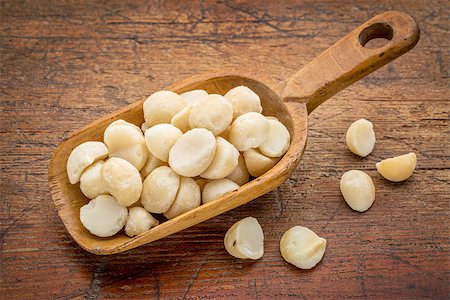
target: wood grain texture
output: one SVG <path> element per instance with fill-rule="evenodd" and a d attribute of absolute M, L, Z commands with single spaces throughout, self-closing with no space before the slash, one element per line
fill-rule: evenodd
<path fill-rule="evenodd" d="M 282 1 L 247 2 L 117 1 L 2 1 L 0 9 L 1 50 L 0 190 L 0 298 L 39 299 L 94 298 L 237 298 L 241 299 L 322 298 L 393 298 L 397 299 L 428 298 L 449 299 L 449 202 L 450 198 L 449 103 L 448 1 Z M 47 167 L 54 147 L 76 129 L 166 86 L 190 76 L 220 68 L 244 68 L 280 79 L 287 78 L 348 32 L 374 15 L 387 10 L 401 10 L 414 17 L 421 29 L 421 40 L 411 52 L 338 94 L 315 110 L 309 117 L 308 144 L 301 162 L 290 178 L 274 191 L 248 204 L 174 235 L 119 255 L 100 257 L 87 253 L 70 238 L 56 212 L 47 187 Z M 277 248 L 282 233 L 293 225 L 307 226 L 328 240 L 328 247 L 323 261 L 311 271 L 301 271 L 283 261 Z M 234 222 L 249 215 L 258 218 L 265 232 L 265 256 L 258 262 L 240 261 L 228 255 L 222 245 L 224 233 Z M 373 179 L 378 192 L 373 207 L 364 214 L 352 212 L 339 193 L 339 175 L 353 168 L 365 170 Z M 345 131 L 352 122 L 361 116 L 374 122 L 377 141 L 374 152 L 364 160 L 352 155 L 345 147 Z M 385 181 L 376 172 L 375 163 L 381 159 L 415 150 L 418 157 L 418 166 L 413 176 L 404 183 L 396 184 Z"/>

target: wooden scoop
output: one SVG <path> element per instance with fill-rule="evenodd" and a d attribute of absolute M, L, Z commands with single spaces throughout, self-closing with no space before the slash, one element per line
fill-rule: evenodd
<path fill-rule="evenodd" d="M 80 246 L 91 253 L 103 255 L 119 253 L 162 238 L 202 222 L 246 203 L 274 189 L 287 179 L 296 167 L 304 151 L 307 137 L 307 116 L 320 104 L 341 90 L 403 54 L 414 47 L 419 38 L 419 30 L 414 20 L 404 13 L 392 11 L 378 15 L 357 28 L 317 57 L 285 82 L 275 82 L 255 74 L 245 74 L 238 70 L 194 77 L 175 84 L 166 89 L 179 93 L 196 89 L 204 89 L 209 93 L 224 94 L 230 89 L 240 85 L 245 85 L 257 93 L 261 97 L 264 114 L 277 117 L 289 129 L 291 136 L 291 145 L 287 152 L 277 165 L 263 175 L 242 186 L 238 190 L 167 221 L 132 239 L 121 233 L 109 238 L 100 238 L 91 234 L 82 226 L 79 216 L 80 207 L 88 202 L 81 192 L 78 184 L 74 185 L 70 184 L 66 172 L 66 163 L 69 155 L 76 146 L 87 141 L 102 141 L 104 129 L 114 120 L 121 119 L 140 125 L 143 121 L 143 100 L 139 101 L 98 120 L 75 132 L 58 146 L 52 156 L 49 168 L 49 184 L 53 200 L 61 218 L 71 236 Z M 389 40 L 384 46 L 374 49 L 364 47 L 368 41 L 377 38 L 383 38 Z"/>

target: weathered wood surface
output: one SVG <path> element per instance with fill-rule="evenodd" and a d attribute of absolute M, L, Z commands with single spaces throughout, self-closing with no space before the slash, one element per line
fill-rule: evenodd
<path fill-rule="evenodd" d="M 313 1 L 217 2 L 149 1 L 145 2 L 105 1 L 1 1 L 1 34 L 0 197 L 0 299 L 87 298 L 288 298 L 449 298 L 449 203 L 450 197 L 449 100 L 448 1 L 353 1 L 321 2 Z M 288 77 L 349 31 L 379 12 L 393 9 L 406 12 L 415 18 L 421 29 L 421 40 L 412 51 L 321 105 L 309 118 L 309 140 L 303 159 L 291 178 L 274 191 L 250 203 L 192 228 L 150 244 L 118 255 L 99 257 L 85 252 L 69 237 L 53 206 L 47 186 L 47 167 L 53 148 L 72 131 L 159 89 L 189 76 L 223 67 L 243 67 L 282 79 Z M 328 240 L 328 247 L 323 261 L 313 270 L 303 271 L 285 263 L 279 253 L 278 245 L 282 232 L 294 225 L 306 225 Z M 265 255 L 259 262 L 235 260 L 223 249 L 222 238 L 230 225 L 249 214 L 259 219 L 265 231 Z M 371 175 L 377 188 L 375 205 L 363 215 L 350 210 L 339 193 L 339 175 L 352 168 L 364 169 Z M 350 123 L 361 116 L 374 122 L 378 142 L 373 153 L 365 159 L 356 158 L 345 148 L 344 135 Z M 379 159 L 415 150 L 418 157 L 418 169 L 408 181 L 398 184 L 388 183 L 377 174 L 375 164 Z"/>

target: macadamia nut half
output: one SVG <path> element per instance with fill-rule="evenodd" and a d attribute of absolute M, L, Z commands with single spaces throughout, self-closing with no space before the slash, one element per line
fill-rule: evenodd
<path fill-rule="evenodd" d="M 150 152 L 156 157 L 162 161 L 166 162 L 168 161 L 169 153 L 172 147 L 175 143 L 183 134 L 181 130 L 174 126 L 170 124 L 158 124 L 148 129 L 145 133 L 145 142 Z"/>
<path fill-rule="evenodd" d="M 159 224 L 158 220 L 157 220 L 147 211 L 141 207 L 131 207 L 129 211 L 128 217 L 125 226 L 125 233 L 130 237 L 135 236 L 147 231 L 151 228 Z"/>
<path fill-rule="evenodd" d="M 284 233 L 280 241 L 280 251 L 283 258 L 288 262 L 302 269 L 310 269 L 317 265 L 321 260 L 325 252 L 327 243 L 325 239 L 320 237 L 314 232 L 306 227 L 298 226 L 294 226 Z"/>
<path fill-rule="evenodd" d="M 219 179 L 224 178 L 232 173 L 238 164 L 239 152 L 234 146 L 223 138 L 217 136 L 216 141 L 216 149 L 214 157 L 210 165 L 205 171 L 200 174 L 201 177 L 209 179 Z"/>
<path fill-rule="evenodd" d="M 193 106 L 189 115 L 189 124 L 191 128 L 204 128 L 210 130 L 215 136 L 219 135 L 227 129 L 230 125 L 232 121 L 233 115 L 233 110 L 232 106 L 222 95 L 212 94 L 205 97 L 200 101 Z"/>
<path fill-rule="evenodd" d="M 196 182 L 191 178 L 185 177 L 181 177 L 179 190 L 173 203 L 169 210 L 164 213 L 164 216 L 169 219 L 175 218 L 180 215 L 197 207 L 201 204 L 201 198 L 200 189 Z"/>
<path fill-rule="evenodd" d="M 254 112 L 261 113 L 262 109 L 260 98 L 257 94 L 247 87 L 245 86 L 239 86 L 230 90 L 226 93 L 224 97 L 232 104 L 233 108 L 233 120 L 240 116 L 246 113 L 250 112 Z"/>
<path fill-rule="evenodd" d="M 130 163 L 124 159 L 113 157 L 106 161 L 101 168 L 101 175 L 104 182 L 109 193 L 116 198 L 120 205 L 125 206 L 129 206 L 137 202 L 140 197 L 142 189 L 142 181 L 138 170 Z"/>
<path fill-rule="evenodd" d="M 369 121 L 365 119 L 359 119 L 350 125 L 347 131 L 346 138 L 346 142 L 348 147 L 351 152 L 359 156 L 364 157 L 371 153 L 375 145 L 376 140 L 375 135 L 373 128 L 373 124 Z"/>
<path fill-rule="evenodd" d="M 80 177 L 85 169 L 93 163 L 98 160 L 102 160 L 108 156 L 108 148 L 101 142 L 90 141 L 81 144 L 74 148 L 68 158 L 66 168 L 68 177 L 71 184 L 77 183 L 80 179 Z"/>
<path fill-rule="evenodd" d="M 369 175 L 364 172 L 357 170 L 351 170 L 344 173 L 341 178 L 340 183 L 340 189 L 343 196 L 348 205 L 355 211 L 363 212 L 367 210 L 371 207 L 374 202 L 375 198 L 375 187 Z"/>
<path fill-rule="evenodd" d="M 169 165 L 177 174 L 187 177 L 194 177 L 199 175 L 206 170 L 214 158 L 216 147 L 216 140 L 213 134 L 208 130 L 201 128 L 197 128 L 190 130 L 181 136 L 175 143 L 171 149 L 169 155 Z"/>
<path fill-rule="evenodd" d="M 386 179 L 390 181 L 397 182 L 403 181 L 409 178 L 412 174 L 415 169 L 417 161 L 417 158 L 414 152 L 410 153 L 391 158 L 385 159 L 375 165 L 379 173 Z"/>
<path fill-rule="evenodd" d="M 246 259 L 260 259 L 264 253 L 264 237 L 262 229 L 256 218 L 251 217 L 247 217 L 232 225 L 227 232 L 224 239 L 224 244 L 226 249 L 229 254 L 237 258 Z"/>
<path fill-rule="evenodd" d="M 189 120 L 190 112 L 192 108 L 191 106 L 187 106 L 179 112 L 172 118 L 171 123 L 171 124 L 180 129 L 183 133 L 191 129 L 189 124 Z"/>
<path fill-rule="evenodd" d="M 202 90 L 192 90 L 194 91 L 190 91 L 180 94 L 180 95 L 183 99 L 187 105 L 192 106 L 203 98 L 209 94 L 206 91 Z"/>
<path fill-rule="evenodd" d="M 87 168 L 83 173 L 80 178 L 80 188 L 82 192 L 87 198 L 92 199 L 100 195 L 104 194 L 108 194 L 108 192 L 101 176 L 100 170 L 105 161 L 101 160 L 96 162 Z"/>
<path fill-rule="evenodd" d="M 180 111 L 186 106 L 186 104 L 181 96 L 173 92 L 169 91 L 160 91 L 154 93 L 146 99 L 143 105 L 144 114 L 144 118 L 146 123 L 149 128 L 155 125 L 163 123 L 170 123 L 172 118 Z"/>
<path fill-rule="evenodd" d="M 109 125 L 104 132 L 104 142 L 108 148 L 109 152 L 113 153 L 113 152 L 134 146 L 140 143 L 144 143 L 144 137 L 141 131 L 138 127 L 133 124 L 126 122 L 122 120 L 117 120 Z"/>
<path fill-rule="evenodd" d="M 290 134 L 286 127 L 278 120 L 273 118 L 267 118 L 270 126 L 270 130 L 268 135 L 264 142 L 258 147 L 261 153 L 269 157 L 280 157 L 284 155 L 288 149 L 290 145 Z"/>
<path fill-rule="evenodd" d="M 213 180 L 205 184 L 203 188 L 202 195 L 202 201 L 204 204 L 217 199 L 224 195 L 228 193 L 236 190 L 239 189 L 239 185 L 238 185 L 234 182 L 228 179 L 221 179 L 217 180 Z"/>
<path fill-rule="evenodd" d="M 148 175 L 143 184 L 143 189 L 141 197 L 141 203 L 147 211 L 154 213 L 164 213 L 171 207 L 174 201 L 180 185 L 180 176 L 177 174 L 170 168 L 166 166 L 162 166 L 155 169 Z"/>
<path fill-rule="evenodd" d="M 229 141 L 240 151 L 245 151 L 251 148 L 256 148 L 260 146 L 266 139 L 269 134 L 270 130 L 270 125 L 268 120 L 262 114 L 254 112 L 250 112 L 240 116 L 232 123 L 229 134 Z"/>
<path fill-rule="evenodd" d="M 231 174 L 226 178 L 229 179 L 241 186 L 248 182 L 249 180 L 249 173 L 246 166 L 244 158 L 242 155 L 239 155 L 238 162 L 238 164 Z"/>
<path fill-rule="evenodd" d="M 256 149 L 250 149 L 245 151 L 243 155 L 248 172 L 254 177 L 258 177 L 262 175 L 276 165 L 280 158 L 274 158 L 268 157 L 260 153 L 260 151 Z"/>
<path fill-rule="evenodd" d="M 126 223 L 128 212 L 127 208 L 123 207 L 118 203 L 117 199 L 109 195 L 99 195 L 88 203 L 80 208 L 80 219 L 83 226 L 93 234 L 100 237 L 108 237 L 112 236 L 121 230 Z"/>

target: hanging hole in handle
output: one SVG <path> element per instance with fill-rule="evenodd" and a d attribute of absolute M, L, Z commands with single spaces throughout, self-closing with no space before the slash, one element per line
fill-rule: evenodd
<path fill-rule="evenodd" d="M 363 47 L 373 49 L 382 47 L 388 43 L 393 37 L 393 30 L 391 26 L 385 23 L 375 23 L 366 28 L 360 33 L 359 38 L 360 43 Z"/>

